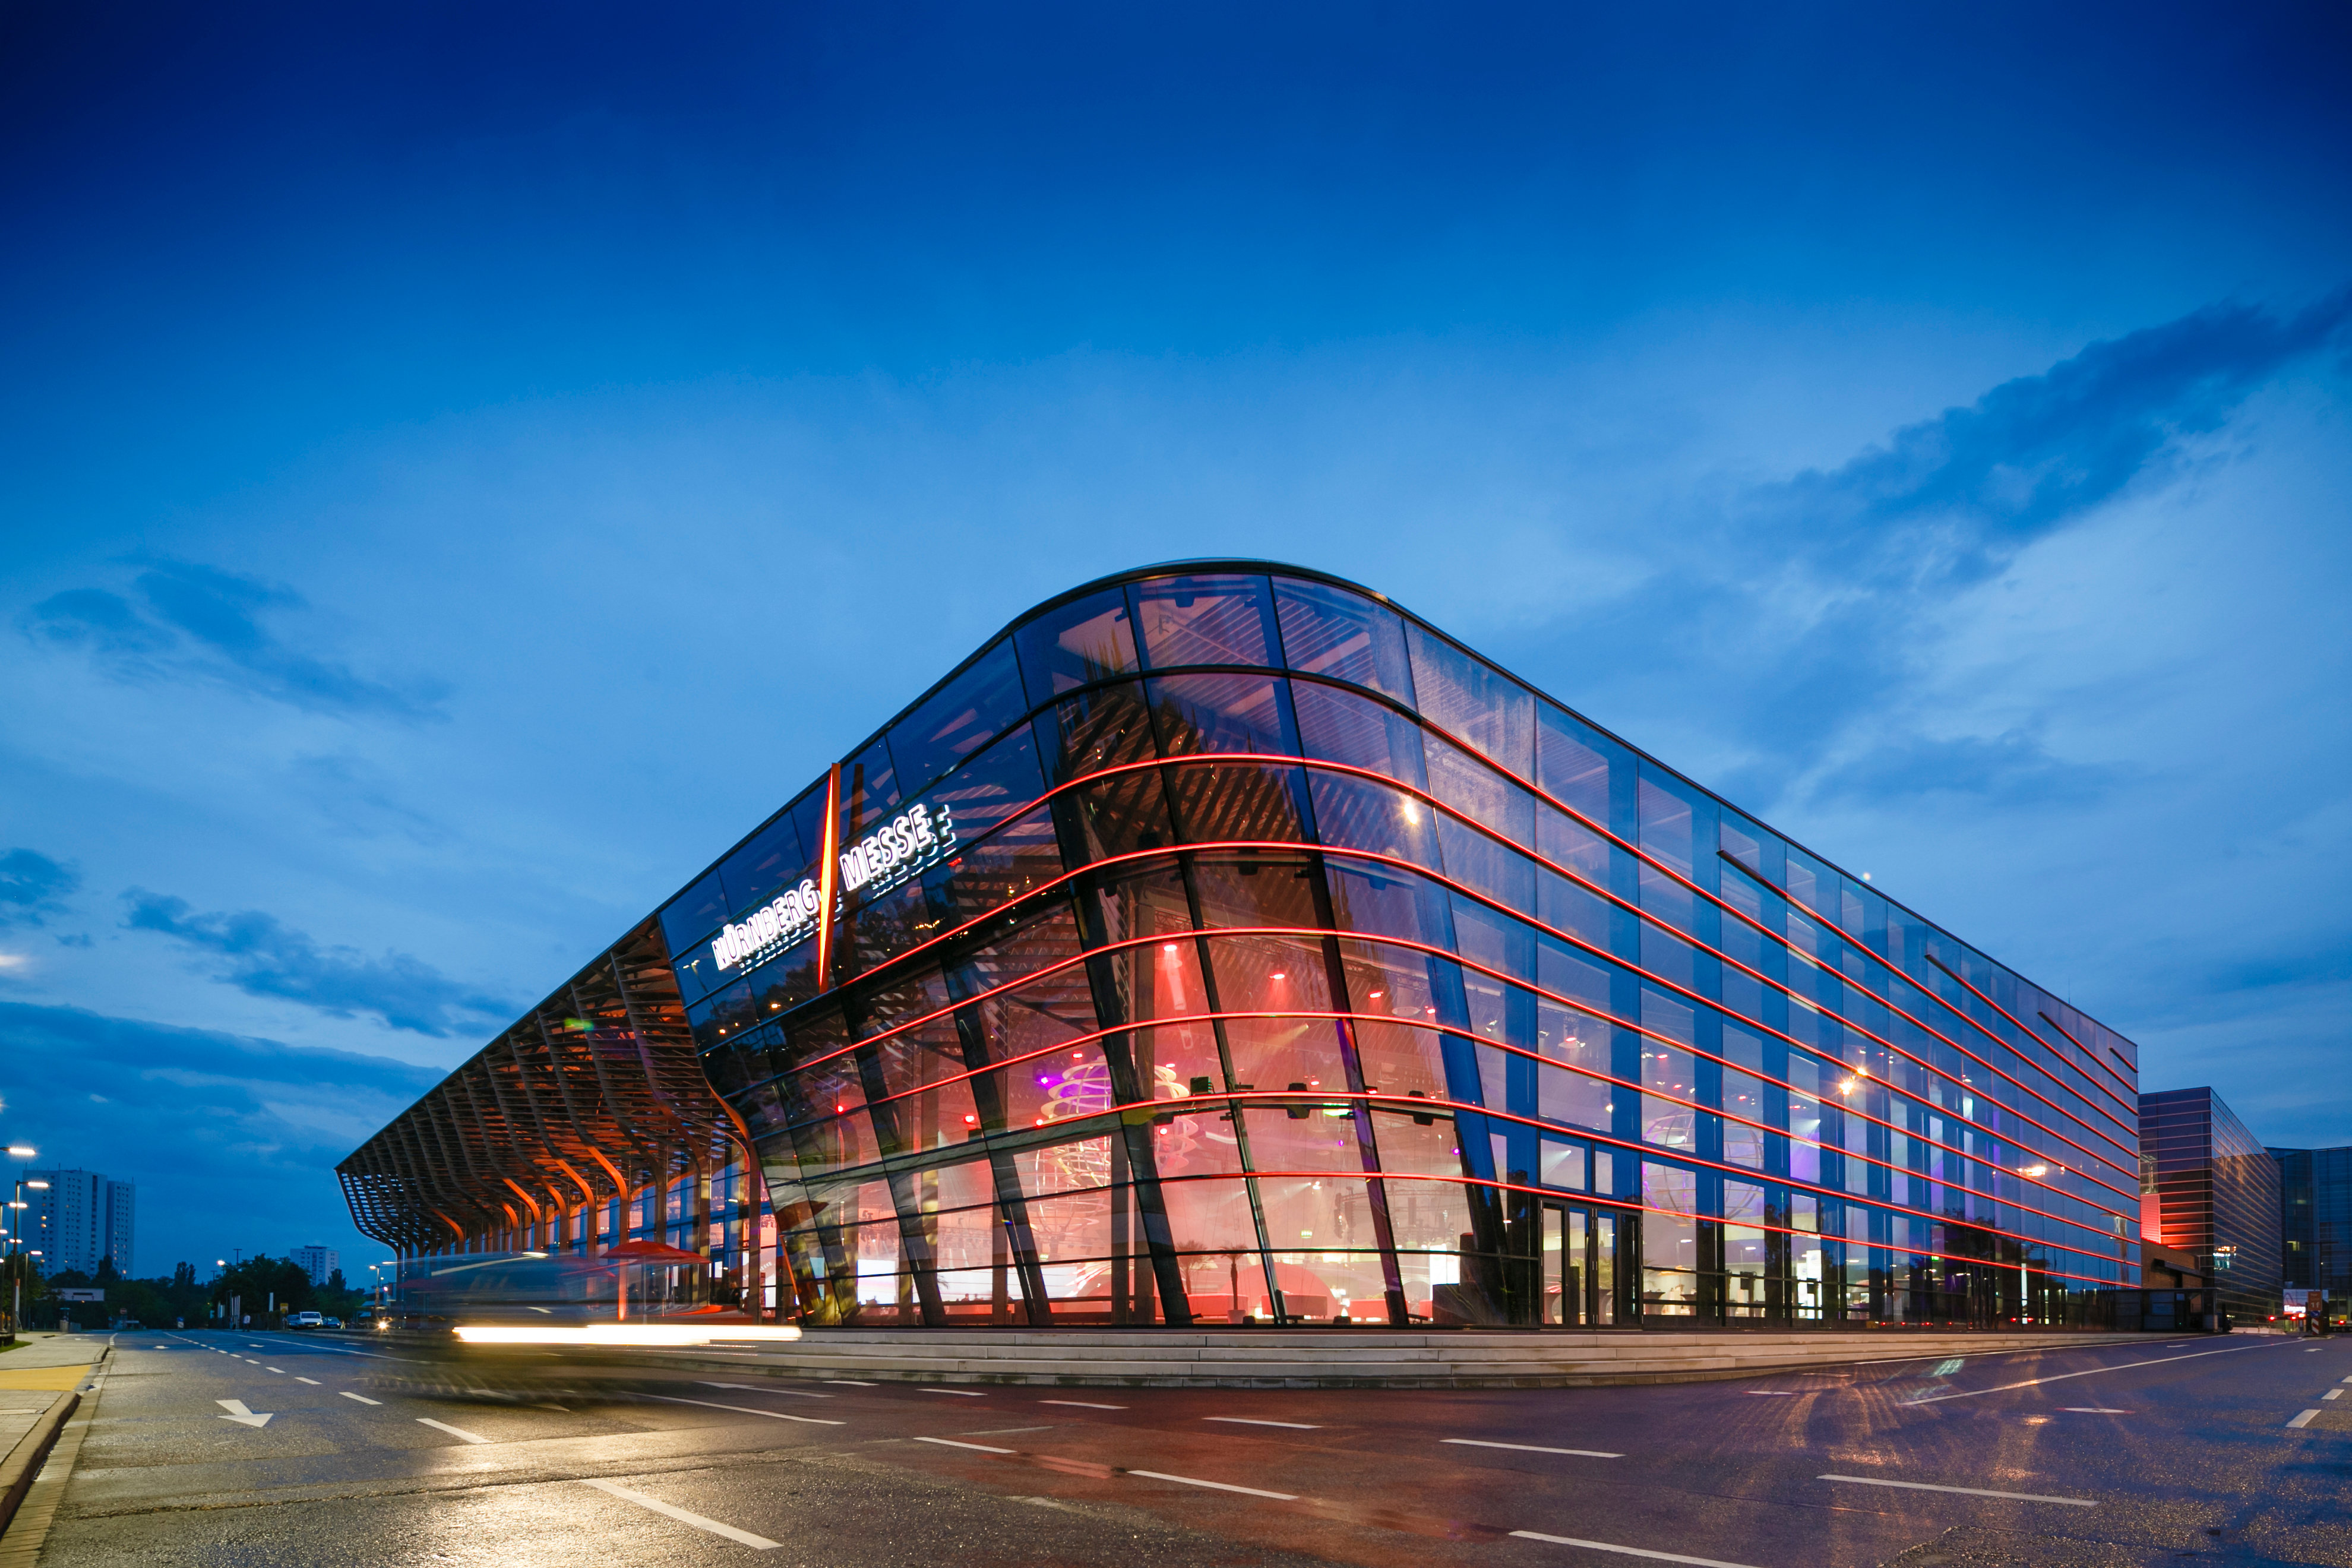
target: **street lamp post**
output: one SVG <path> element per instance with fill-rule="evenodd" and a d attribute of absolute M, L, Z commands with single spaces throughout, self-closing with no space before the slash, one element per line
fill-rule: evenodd
<path fill-rule="evenodd" d="M 37 1157 L 37 1150 L 30 1145 L 12 1144 L 6 1148 L 7 1154 L 20 1163 L 12 1203 L 8 1211 L 8 1255 L 11 1259 L 12 1294 L 10 1326 L 12 1333 L 21 1327 L 22 1273 L 26 1265 L 18 1260 L 28 1255 L 24 1246 L 22 1215 L 27 1206 L 21 1199 L 26 1184 L 23 1163 Z M 48 1184 L 41 1183 L 37 1186 L 46 1187 Z"/>

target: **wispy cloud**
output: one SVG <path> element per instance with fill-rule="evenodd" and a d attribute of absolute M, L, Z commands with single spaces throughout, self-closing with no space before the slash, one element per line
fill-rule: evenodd
<path fill-rule="evenodd" d="M 416 720 L 440 717 L 444 690 L 425 682 L 398 686 L 362 677 L 346 665 L 303 651 L 264 624 L 267 616 L 300 612 L 308 603 L 289 586 L 195 563 L 165 560 L 148 562 L 131 584 L 141 604 L 107 589 L 89 587 L 62 591 L 37 603 L 20 620 L 20 628 L 38 644 L 82 650 L 110 678 L 135 684 L 178 678 L 212 680 L 306 710 Z"/>
<path fill-rule="evenodd" d="M 1899 584 L 1966 584 L 1994 571 L 2020 545 L 2086 513 L 2145 478 L 2163 476 L 2178 461 L 2184 437 L 2215 432 L 2247 396 L 2294 362 L 2343 342 L 2352 314 L 2352 289 L 2347 288 L 2284 318 L 2251 304 L 2219 305 L 2085 348 L 2043 373 L 2003 383 L 1968 405 L 1904 427 L 1884 444 L 1832 470 L 1809 472 L 1756 492 L 1755 505 L 1808 540 L 1811 561 L 1837 577 Z"/>
<path fill-rule="evenodd" d="M 2042 749 L 2039 713 L 2004 713 L 1999 731 L 1966 736 L 1924 699 L 1943 670 L 1942 616 L 2031 547 L 2179 474 L 2245 400 L 2301 361 L 2344 349 L 2352 334 L 2352 288 L 2291 313 L 2244 304 L 2219 305 L 2085 348 L 2039 374 L 2006 381 L 1968 404 L 1904 426 L 1843 464 L 1718 496 L 1686 519 L 1670 550 L 1675 568 L 1562 627 L 1574 648 L 1547 658 L 1592 668 L 1597 648 L 1616 701 L 1636 710 L 1667 699 L 1738 755 L 1720 763 L 1711 781 L 1759 810 L 1800 798 L 1894 801 L 1926 792 L 1968 793 L 2019 805 L 2079 800 L 2114 784 L 2113 774 Z"/>
<path fill-rule="evenodd" d="M 290 1000 L 338 1017 L 374 1015 L 389 1027 L 437 1037 L 461 1033 L 482 1023 L 503 1023 L 519 1009 L 507 1000 L 467 988 L 414 956 L 390 952 L 373 959 L 349 947 L 322 947 L 308 935 L 259 910 L 197 913 L 186 900 L 134 888 L 121 895 L 130 907 L 125 927 L 166 935 L 216 961 L 216 978 L 250 994 Z"/>
<path fill-rule="evenodd" d="M 48 917 L 66 913 L 65 899 L 78 889 L 82 879 L 73 865 L 59 862 L 29 848 L 15 847 L 0 855 L 0 928 L 12 924 L 41 926 Z"/>

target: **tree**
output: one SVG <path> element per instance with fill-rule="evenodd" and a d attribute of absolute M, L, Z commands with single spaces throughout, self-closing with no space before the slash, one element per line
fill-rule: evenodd
<path fill-rule="evenodd" d="M 316 1292 L 306 1271 L 294 1261 L 259 1255 L 225 1270 L 208 1289 L 209 1302 L 225 1307 L 232 1299 L 241 1298 L 241 1311 L 260 1319 L 269 1312 L 273 1296 L 277 1311 L 280 1314 L 312 1309 Z"/>

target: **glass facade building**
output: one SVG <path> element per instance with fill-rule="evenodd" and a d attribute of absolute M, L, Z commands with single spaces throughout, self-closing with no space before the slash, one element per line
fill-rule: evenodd
<path fill-rule="evenodd" d="M 2331 1301 L 2352 1300 L 2352 1146 L 2315 1150 L 2273 1148 L 2267 1151 L 2278 1167 L 2282 1218 L 2282 1282 L 2286 1288 L 2326 1289 Z"/>
<path fill-rule="evenodd" d="M 2193 1258 L 2210 1279 L 2219 1308 L 2241 1323 L 2263 1321 L 2279 1311 L 2281 1283 L 2281 1206 L 2278 1163 L 2210 1087 L 2140 1094 L 2139 1099 L 2143 1236 Z"/>
<path fill-rule="evenodd" d="M 1441 1323 L 1576 1327 L 2099 1323 L 2115 1290 L 2135 1287 L 2141 1112 L 2132 1043 L 1362 587 L 1297 567 L 1221 561 L 1146 569 L 1072 590 L 1022 616 L 661 907 L 656 923 L 707 1081 L 758 1159 L 774 1228 L 769 1300 L 809 1324 Z M 748 1226 L 715 1226 L 716 1247 L 752 1245 Z"/>

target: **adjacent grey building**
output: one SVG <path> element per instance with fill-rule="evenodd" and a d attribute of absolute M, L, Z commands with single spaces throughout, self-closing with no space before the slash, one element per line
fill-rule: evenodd
<path fill-rule="evenodd" d="M 110 1260 L 118 1273 L 127 1277 L 132 1274 L 135 1225 L 135 1189 L 133 1184 L 110 1180 L 101 1173 L 75 1169 L 27 1171 L 26 1180 L 48 1182 L 47 1188 L 26 1190 L 26 1233 L 29 1247 L 41 1251 L 43 1273 L 53 1276 L 68 1270 L 94 1275 L 102 1261 Z"/>
<path fill-rule="evenodd" d="M 2219 1307 L 2239 1323 L 2261 1322 L 2280 1311 L 2282 1239 L 2279 1165 L 2210 1087 L 2139 1093 L 2139 1146 L 2142 1172 L 2142 1235 L 2163 1247 L 2191 1256 L 2212 1280 Z"/>
<path fill-rule="evenodd" d="M 2331 1301 L 2352 1300 L 2352 1146 L 2314 1150 L 2273 1148 L 2267 1151 L 2278 1166 L 2281 1194 L 2284 1284 L 2288 1288 L 2326 1289 Z"/>

